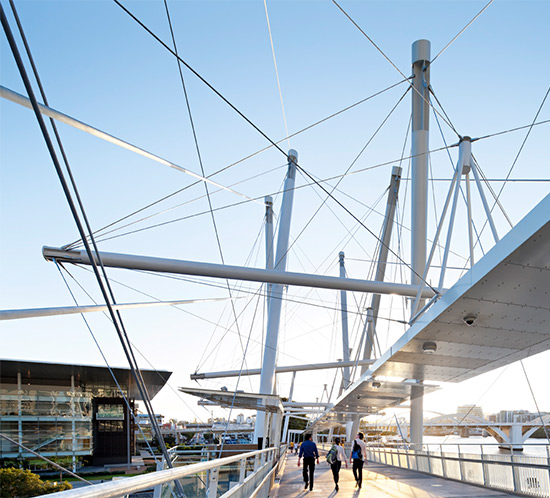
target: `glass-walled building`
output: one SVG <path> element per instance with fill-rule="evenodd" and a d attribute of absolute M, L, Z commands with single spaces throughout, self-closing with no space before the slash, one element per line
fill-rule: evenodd
<path fill-rule="evenodd" d="M 104 367 L 7 360 L 0 360 L 0 432 L 16 442 L 0 438 L 0 458 L 20 459 L 25 458 L 37 458 L 28 451 L 18 446 L 15 442 L 46 457 L 72 457 L 74 468 L 83 456 L 91 456 L 93 465 L 131 462 L 135 442 L 134 438 L 135 426 L 133 415 L 135 400 L 141 400 L 131 370 L 120 368 L 109 369 Z M 172 372 L 143 370 L 141 372 L 151 399 L 160 391 L 170 376 Z"/>

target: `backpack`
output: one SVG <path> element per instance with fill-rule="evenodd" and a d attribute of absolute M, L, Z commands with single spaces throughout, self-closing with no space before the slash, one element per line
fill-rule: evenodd
<path fill-rule="evenodd" d="M 334 444 L 329 451 L 326 456 L 326 460 L 329 465 L 333 465 L 337 460 L 337 448 Z"/>
<path fill-rule="evenodd" d="M 358 444 L 356 440 L 354 440 L 354 444 L 352 450 L 352 459 L 357 459 L 362 460 L 362 453 L 360 445 Z"/>

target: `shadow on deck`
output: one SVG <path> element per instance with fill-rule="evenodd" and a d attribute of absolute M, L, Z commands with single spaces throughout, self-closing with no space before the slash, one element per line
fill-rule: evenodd
<path fill-rule="evenodd" d="M 517 495 L 466 484 L 421 473 L 375 463 L 368 462 L 363 469 L 363 484 L 361 489 L 356 488 L 350 463 L 347 469 L 344 464 L 340 472 L 339 492 L 335 492 L 331 469 L 322 456 L 320 464 L 316 466 L 313 491 L 305 490 L 302 475 L 302 467 L 297 468 L 297 454 L 287 455 L 287 460 L 278 484 L 276 483 L 269 495 L 274 498 L 284 498 L 314 496 L 324 497 L 348 497 L 405 498 L 494 498 L 517 497 Z"/>

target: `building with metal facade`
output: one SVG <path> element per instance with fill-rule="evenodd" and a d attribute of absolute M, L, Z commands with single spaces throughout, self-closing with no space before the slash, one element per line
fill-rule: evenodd
<path fill-rule="evenodd" d="M 91 456 L 94 465 L 129 462 L 133 453 L 135 425 L 133 414 L 135 401 L 141 399 L 130 369 L 110 368 L 96 366 L 8 360 L 0 360 L 0 432 L 27 448 L 47 457 L 72 457 L 74 467 L 83 456 Z M 172 372 L 143 370 L 141 372 L 151 399 L 160 391 L 170 376 Z M 0 458 L 20 459 L 36 457 L 31 453 L 4 438 L 0 438 Z"/>

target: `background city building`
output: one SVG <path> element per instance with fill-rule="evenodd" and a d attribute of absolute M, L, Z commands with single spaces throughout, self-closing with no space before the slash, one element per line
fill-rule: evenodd
<path fill-rule="evenodd" d="M 457 407 L 457 414 L 470 415 L 478 417 L 483 419 L 484 417 L 483 411 L 482 407 L 474 405 L 463 405 Z"/>
<path fill-rule="evenodd" d="M 0 360 L 0 432 L 22 445 L 47 457 L 72 457 L 74 469 L 84 457 L 90 456 L 92 465 L 130 462 L 135 447 L 135 423 L 132 414 L 135 410 L 135 402 L 141 399 L 130 369 L 108 368 L 95 366 L 8 360 Z M 172 372 L 140 370 L 151 399 L 160 391 L 170 376 Z M 37 458 L 31 453 L 3 438 L 0 441 L 0 458 L 5 459 Z"/>

